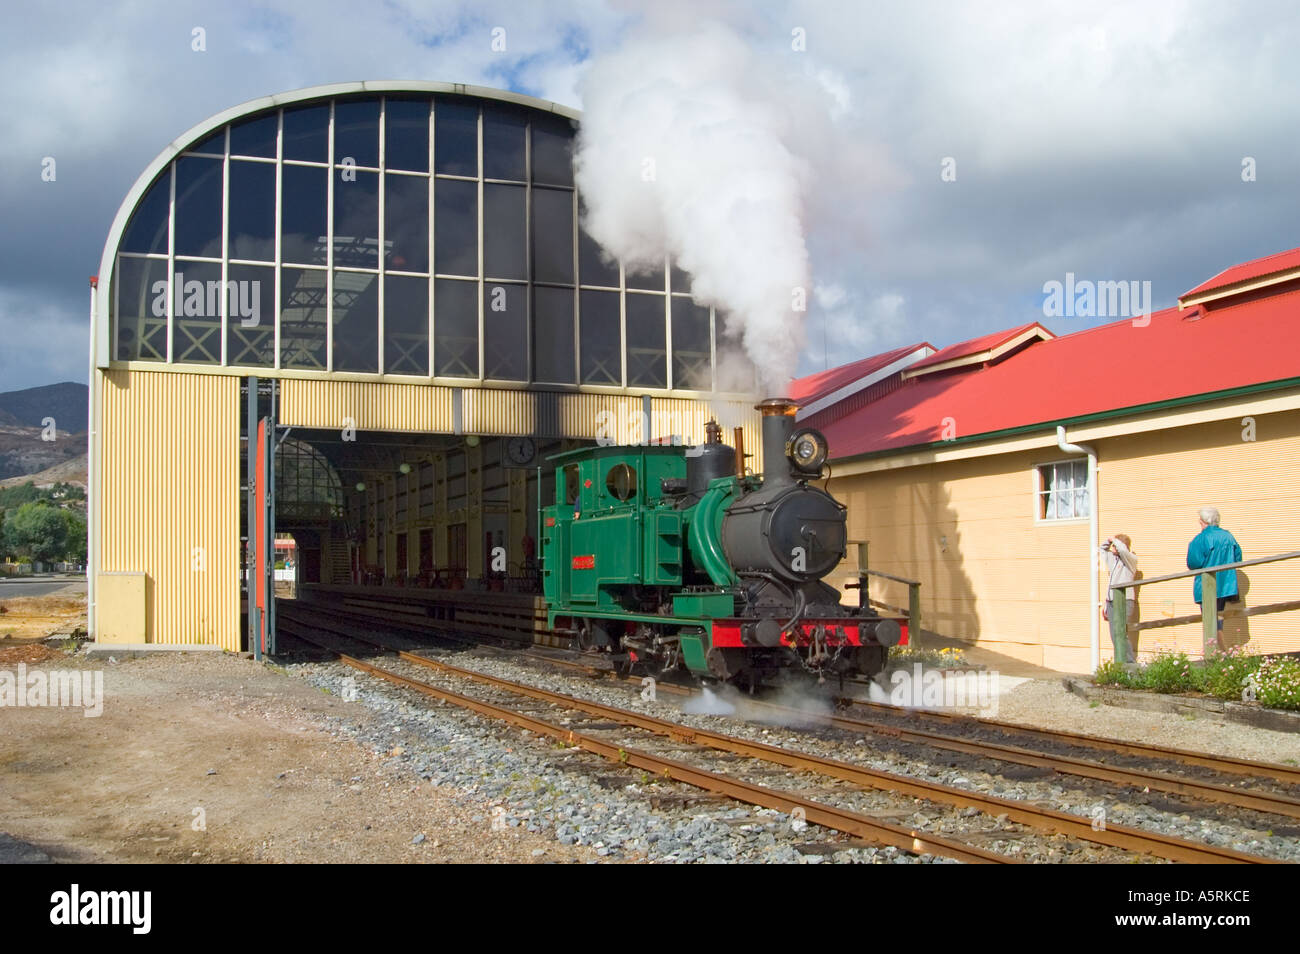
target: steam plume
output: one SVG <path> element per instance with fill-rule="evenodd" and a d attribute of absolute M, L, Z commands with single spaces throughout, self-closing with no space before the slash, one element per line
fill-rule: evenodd
<path fill-rule="evenodd" d="M 804 236 L 804 207 L 810 179 L 810 130 L 817 128 L 828 108 L 827 97 L 781 68 L 776 56 L 765 59 L 723 20 L 686 16 L 653 16 L 631 31 L 622 46 L 593 61 L 580 87 L 584 111 L 576 159 L 577 183 L 587 208 L 585 225 L 596 241 L 631 268 L 659 266 L 667 253 L 692 276 L 691 292 L 698 301 L 717 307 L 731 337 L 738 340 L 758 371 L 764 393 L 781 393 L 791 376 L 804 342 L 802 301 L 811 297 L 810 264 Z"/>

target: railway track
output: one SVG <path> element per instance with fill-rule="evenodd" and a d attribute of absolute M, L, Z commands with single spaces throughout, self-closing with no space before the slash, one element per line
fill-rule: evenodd
<path fill-rule="evenodd" d="M 1300 785 L 1300 768 L 1055 730 L 1049 730 L 952 713 L 906 708 L 844 697 L 834 700 L 839 711 L 827 714 L 792 708 L 761 699 L 747 699 L 746 708 L 860 734 L 868 734 L 978 757 L 1136 789 L 1182 796 L 1206 802 L 1300 819 L 1300 799 L 1290 792 L 1261 790 L 1236 784 L 1243 778 L 1283 786 Z M 481 648 L 502 651 L 578 671 L 639 683 L 641 677 L 623 676 L 585 660 L 565 658 L 552 652 L 516 648 L 505 650 L 443 632 L 438 637 Z M 1113 760 L 1145 759 L 1225 777 L 1218 779 L 1180 775 L 1147 767 L 1113 764 Z M 333 617 L 430 635 L 428 629 L 357 613 L 330 613 Z M 994 734 L 1026 742 L 1044 743 L 1046 747 L 1037 749 L 974 737 L 978 733 Z M 659 690 L 693 695 L 697 689 L 659 681 Z M 917 721 L 954 730 L 947 732 L 915 727 Z M 847 711 L 871 713 L 871 717 L 854 717 Z"/>
<path fill-rule="evenodd" d="M 1125 741 L 1063 730 L 1048 730 L 1020 724 L 962 714 L 921 709 L 905 709 L 887 704 L 855 698 L 845 698 L 841 701 L 846 708 L 854 708 L 884 716 L 902 716 L 936 725 L 943 725 L 981 730 L 993 730 L 1012 736 L 1070 745 L 1103 752 L 1110 755 L 1121 754 L 1206 768 L 1222 774 L 1265 778 L 1289 785 L 1300 785 L 1300 767 L 1197 752 L 1180 748 Z"/>
<path fill-rule="evenodd" d="M 777 766 L 866 789 L 922 799 L 960 809 L 970 809 L 1041 831 L 1103 846 L 1176 861 L 1206 863 L 1268 863 L 1272 859 L 1124 826 L 1108 825 L 1097 831 L 1090 820 L 1027 802 L 997 797 L 713 732 L 469 670 L 390 646 L 333 625 L 310 624 L 316 628 L 394 654 L 402 661 L 518 697 L 535 700 L 560 709 L 579 712 L 599 725 L 632 728 L 672 741 Z M 760 786 L 658 754 L 541 719 L 508 706 L 435 687 L 379 667 L 325 645 L 302 632 L 297 623 L 290 635 L 337 655 L 345 664 L 386 680 L 579 747 L 606 758 L 749 803 L 786 812 L 802 809 L 807 820 L 863 839 L 917 853 L 926 852 L 974 862 L 1015 860 L 950 839 L 907 829 L 781 789 Z"/>

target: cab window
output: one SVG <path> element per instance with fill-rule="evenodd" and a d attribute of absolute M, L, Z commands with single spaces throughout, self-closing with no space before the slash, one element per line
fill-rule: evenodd
<path fill-rule="evenodd" d="M 606 479 L 606 488 L 609 494 L 619 501 L 626 501 L 636 494 L 636 471 L 626 463 L 619 463 L 608 471 Z"/>
<path fill-rule="evenodd" d="M 580 484 L 578 463 L 564 466 L 564 503 L 572 505 L 577 501 Z"/>

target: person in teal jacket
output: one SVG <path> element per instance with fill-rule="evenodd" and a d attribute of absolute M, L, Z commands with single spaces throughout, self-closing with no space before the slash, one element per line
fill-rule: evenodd
<path fill-rule="evenodd" d="M 1215 507 L 1204 507 L 1199 511 L 1200 532 L 1189 544 L 1187 556 L 1187 567 L 1192 570 L 1241 561 L 1243 552 L 1232 534 L 1220 527 L 1220 513 Z M 1226 603 L 1240 601 L 1236 569 L 1226 569 L 1216 573 L 1217 611 L 1222 612 Z M 1194 579 L 1193 590 L 1195 600 L 1199 605 L 1202 601 L 1202 579 L 1198 574 Z"/>

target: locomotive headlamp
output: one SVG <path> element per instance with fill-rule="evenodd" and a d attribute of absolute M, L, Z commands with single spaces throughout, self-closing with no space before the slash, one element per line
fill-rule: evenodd
<path fill-rule="evenodd" d="M 828 446 L 826 439 L 819 431 L 811 428 L 801 428 L 792 434 L 786 444 L 785 453 L 795 470 L 801 474 L 808 475 L 818 475 L 827 458 Z"/>

